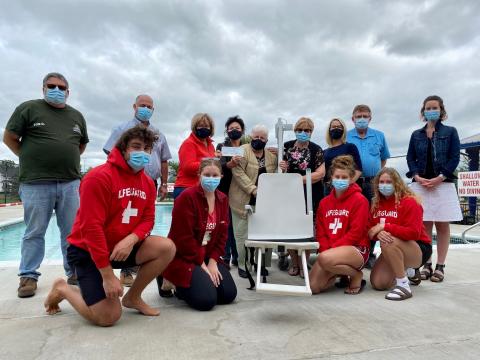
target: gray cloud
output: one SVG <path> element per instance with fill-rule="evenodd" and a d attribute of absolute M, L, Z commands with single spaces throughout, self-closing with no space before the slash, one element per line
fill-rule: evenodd
<path fill-rule="evenodd" d="M 457 127 L 462 138 L 471 135 L 479 130 L 473 126 L 479 104 L 479 4 L 475 1 L 398 1 L 394 2 L 345 0 L 335 2 L 293 1 L 109 1 L 99 2 L 53 1 L 31 2 L 24 0 L 11 3 L 0 15 L 0 113 L 3 127 L 16 106 L 23 101 L 41 96 L 41 80 L 44 74 L 53 70 L 65 73 L 71 84 L 70 104 L 81 110 L 87 121 L 91 141 L 82 161 L 87 166 L 97 165 L 106 159 L 100 149 L 113 126 L 132 117 L 132 103 L 137 93 L 148 93 L 154 98 L 156 107 L 153 121 L 166 135 L 174 157 L 182 140 L 188 135 L 191 116 L 198 112 L 210 112 L 218 124 L 217 141 L 222 140 L 222 125 L 228 116 L 240 114 L 249 127 L 262 122 L 272 128 L 279 116 L 295 121 L 300 116 L 309 115 L 317 122 L 314 140 L 323 145 L 325 125 L 332 117 L 342 117 L 350 125 L 351 110 L 356 103 L 368 103 L 373 109 L 373 126 L 385 132 L 393 155 L 405 154 L 411 132 L 422 125 L 418 117 L 422 99 L 436 93 L 444 98 L 450 117 L 449 123 Z M 15 158 L 6 147 L 0 145 L 0 158 Z M 390 162 L 404 171 L 406 165 L 402 158 Z"/>

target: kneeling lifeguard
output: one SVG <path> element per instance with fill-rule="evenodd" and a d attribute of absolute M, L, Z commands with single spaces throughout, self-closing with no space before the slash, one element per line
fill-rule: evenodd
<path fill-rule="evenodd" d="M 80 290 L 74 286 L 70 286 L 62 279 L 56 280 L 45 302 L 46 311 L 52 315 L 60 311 L 59 304 L 64 298 L 86 319 L 99 326 L 111 326 L 121 317 L 122 306 L 135 309 L 144 315 L 155 316 L 159 315 L 159 311 L 149 306 L 142 300 L 141 295 L 146 286 L 165 269 L 175 255 L 175 245 L 171 240 L 150 234 L 154 224 L 156 191 L 153 181 L 144 173 L 143 168 L 148 161 L 155 135 L 152 131 L 141 127 L 134 127 L 123 134 L 110 154 L 106 163 L 93 169 L 83 178 L 80 188 L 80 205 L 71 234 L 68 238 L 69 246 L 67 252 L 68 262 L 77 275 Z M 138 276 L 120 303 L 120 298 L 123 294 L 123 288 L 112 269 L 139 266 Z"/>

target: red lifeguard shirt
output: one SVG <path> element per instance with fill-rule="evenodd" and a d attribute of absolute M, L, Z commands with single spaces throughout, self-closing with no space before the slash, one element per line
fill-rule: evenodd
<path fill-rule="evenodd" d="M 371 213 L 370 220 L 370 228 L 379 223 L 385 223 L 384 230 L 390 233 L 394 236 L 402 240 L 418 240 L 426 243 L 431 244 L 431 240 L 425 230 L 423 222 L 423 209 L 416 199 L 410 196 L 402 198 L 398 204 L 396 204 L 394 195 L 388 198 L 381 197 L 378 208 Z"/>
<path fill-rule="evenodd" d="M 198 172 L 201 160 L 204 158 L 215 156 L 215 149 L 210 138 L 206 138 L 207 145 L 195 135 L 192 132 L 189 137 L 182 143 L 179 149 L 179 165 L 177 177 L 175 183 L 175 187 L 190 187 L 198 184 Z"/>
<path fill-rule="evenodd" d="M 338 198 L 335 197 L 336 190 L 334 188 L 331 193 L 321 201 L 317 210 L 316 223 L 316 237 L 320 247 L 320 252 L 333 248 L 346 245 L 370 247 L 370 242 L 368 238 L 368 230 L 369 208 L 368 201 L 361 193 L 360 187 L 354 183 L 349 186 L 347 190 Z"/>
<path fill-rule="evenodd" d="M 95 168 L 88 172 L 81 181 L 80 190 L 80 207 L 77 213 L 71 233 L 67 239 L 69 243 L 89 252 L 97 267 L 101 269 L 110 265 L 109 257 L 116 244 L 129 234 L 134 233 L 142 240 L 148 236 L 153 228 L 155 217 L 155 208 L 156 190 L 152 179 L 142 170 L 136 173 L 129 166 L 118 149 L 114 148 L 111 152 L 106 163 Z"/>

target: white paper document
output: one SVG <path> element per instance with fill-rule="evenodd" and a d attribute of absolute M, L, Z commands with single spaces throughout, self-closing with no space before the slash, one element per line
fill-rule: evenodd
<path fill-rule="evenodd" d="M 242 147 L 229 147 L 223 146 L 221 152 L 222 156 L 230 157 L 235 156 L 242 156 L 243 158 L 244 152 Z"/>

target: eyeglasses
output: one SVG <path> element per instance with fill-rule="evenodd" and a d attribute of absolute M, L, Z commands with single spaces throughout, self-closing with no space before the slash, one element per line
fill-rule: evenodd
<path fill-rule="evenodd" d="M 44 85 L 49 89 L 54 89 L 58 87 L 58 89 L 62 91 L 66 91 L 67 89 L 67 87 L 63 85 L 48 84 Z"/>
<path fill-rule="evenodd" d="M 309 133 L 313 131 L 310 129 L 296 129 L 295 132 L 304 132 Z"/>

